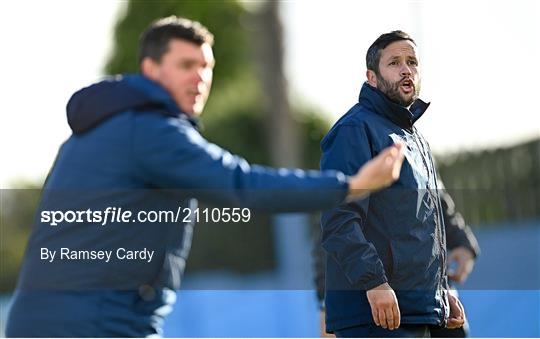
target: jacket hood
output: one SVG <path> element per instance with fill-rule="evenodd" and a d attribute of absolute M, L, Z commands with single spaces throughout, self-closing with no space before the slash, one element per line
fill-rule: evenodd
<path fill-rule="evenodd" d="M 372 108 L 376 112 L 384 116 L 402 128 L 409 130 L 412 130 L 413 124 L 422 116 L 429 106 L 431 104 L 425 102 L 420 99 L 415 100 L 409 109 L 393 102 L 380 90 L 370 85 L 366 82 L 362 87 L 359 98 L 359 102 Z"/>
<path fill-rule="evenodd" d="M 177 117 L 183 114 L 166 90 L 155 82 L 141 75 L 118 75 L 81 89 L 73 94 L 67 104 L 67 115 L 68 123 L 74 134 L 81 134 L 90 130 L 109 118 L 121 112 L 128 110 L 144 110 L 155 111 L 165 115 Z M 192 124 L 197 125 L 195 120 L 189 119 Z"/>

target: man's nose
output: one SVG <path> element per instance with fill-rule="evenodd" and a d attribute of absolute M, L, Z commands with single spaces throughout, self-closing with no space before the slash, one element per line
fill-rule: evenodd
<path fill-rule="evenodd" d="M 203 71 L 204 73 L 204 69 L 202 68 L 197 68 L 194 73 L 194 80 L 197 82 L 202 82 L 204 78 Z"/>
<path fill-rule="evenodd" d="M 411 75 L 412 73 L 411 69 L 410 68 L 405 62 L 401 67 L 400 70 L 400 75 L 403 76 Z"/>
<path fill-rule="evenodd" d="M 203 67 L 198 69 L 197 69 L 195 73 L 196 73 L 194 79 L 197 83 L 207 83 L 211 82 L 212 78 L 212 71 L 207 68 Z"/>

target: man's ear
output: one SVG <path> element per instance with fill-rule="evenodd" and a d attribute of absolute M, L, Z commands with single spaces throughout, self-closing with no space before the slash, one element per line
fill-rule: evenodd
<path fill-rule="evenodd" d="M 157 81 L 159 76 L 159 71 L 158 64 L 152 59 L 148 57 L 146 57 L 142 60 L 141 65 L 141 73 L 148 78 L 152 80 Z"/>
<path fill-rule="evenodd" d="M 374 71 L 368 69 L 366 72 L 367 81 L 371 86 L 376 87 L 377 87 L 377 77 Z"/>

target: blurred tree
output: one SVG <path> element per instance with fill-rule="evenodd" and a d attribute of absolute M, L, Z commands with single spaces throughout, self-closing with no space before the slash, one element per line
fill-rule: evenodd
<path fill-rule="evenodd" d="M 214 72 L 214 88 L 219 89 L 241 74 L 249 73 L 250 65 L 246 32 L 242 24 L 243 17 L 247 14 L 245 10 L 238 2 L 229 0 L 221 1 L 197 1 L 193 0 L 183 1 L 136 1 L 127 1 L 124 16 L 116 23 L 114 39 L 114 49 L 105 67 L 106 73 L 110 74 L 132 72 L 138 72 L 137 54 L 139 37 L 142 32 L 150 23 L 159 18 L 174 15 L 184 17 L 202 22 L 214 35 L 215 39 L 214 53 L 217 63 Z"/>
<path fill-rule="evenodd" d="M 0 293 L 10 291 L 14 289 L 27 241 L 33 224 L 35 211 L 41 194 L 41 182 L 19 181 L 9 185 L 13 187 L 19 187 L 16 189 L 2 189 L 0 192 L 0 265 Z"/>
<path fill-rule="evenodd" d="M 279 1 L 263 1 L 253 13 L 252 19 L 255 32 L 253 46 L 257 68 L 266 97 L 261 103 L 266 113 L 266 135 L 272 163 L 278 166 L 300 167 L 300 160 L 302 151 L 299 146 L 298 121 L 293 116 L 287 93 L 288 86 L 284 70 L 283 30 L 279 16 Z"/>

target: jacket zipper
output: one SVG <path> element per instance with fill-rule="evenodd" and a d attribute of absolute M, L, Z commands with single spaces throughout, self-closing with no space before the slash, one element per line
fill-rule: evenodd
<path fill-rule="evenodd" d="M 439 200 L 432 193 L 430 187 L 431 179 L 431 175 L 427 161 L 424 156 L 424 144 L 417 139 L 417 131 L 415 127 L 413 127 L 412 132 L 413 139 L 420 152 L 421 158 L 427 173 L 427 181 L 426 188 L 432 201 L 435 206 L 435 210 L 437 221 L 439 227 L 435 230 L 438 234 L 438 241 L 440 249 L 440 260 L 441 276 L 438 284 L 442 287 L 446 273 L 445 260 L 445 251 L 442 236 L 442 231 L 441 214 L 439 208 Z M 443 318 L 442 320 L 444 323 L 446 316 L 446 310 L 444 310 Z M 434 180 L 435 185 L 435 189 L 437 189 L 436 178 Z M 444 296 L 444 290 L 443 293 L 443 303 L 446 304 Z M 430 162 L 434 170 L 434 165 L 432 161 Z"/>

